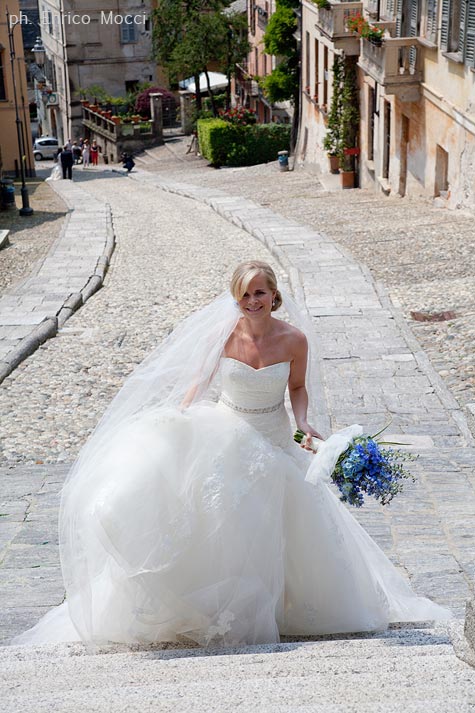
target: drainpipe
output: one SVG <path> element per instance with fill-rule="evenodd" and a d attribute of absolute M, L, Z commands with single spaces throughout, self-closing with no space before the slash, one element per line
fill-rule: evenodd
<path fill-rule="evenodd" d="M 298 94 L 295 101 L 294 108 L 294 114 L 291 131 L 291 154 L 293 159 L 292 166 L 290 170 L 294 170 L 296 159 L 296 150 L 299 144 L 301 129 L 301 119 L 300 102 L 302 91 L 301 53 L 302 41 L 302 2 L 300 1 L 299 6 L 295 13 L 297 17 L 298 25 L 297 30 L 294 36 L 297 42 L 298 62 L 297 68 L 298 76 Z"/>
<path fill-rule="evenodd" d="M 63 17 L 64 19 L 64 0 L 60 0 L 60 17 L 61 35 L 62 53 L 63 67 L 64 89 L 64 93 L 66 108 L 66 120 L 67 132 L 66 137 L 63 137 L 65 140 L 71 136 L 70 115 L 70 96 L 69 77 L 69 73 L 67 65 L 66 48 L 64 26 Z"/>

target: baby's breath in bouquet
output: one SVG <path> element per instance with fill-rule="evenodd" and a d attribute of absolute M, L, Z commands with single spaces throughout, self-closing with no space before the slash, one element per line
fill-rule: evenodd
<path fill-rule="evenodd" d="M 375 440 L 388 426 L 373 436 L 360 436 L 353 438 L 346 450 L 339 456 L 331 477 L 333 481 L 340 490 L 340 500 L 360 508 L 364 502 L 364 495 L 372 496 L 383 505 L 388 504 L 394 496 L 403 490 L 403 481 L 410 478 L 414 483 L 414 478 L 404 466 L 404 462 L 414 460 L 416 456 L 398 449 L 384 448 L 380 446 L 403 445 L 396 443 Z M 293 438 L 300 444 L 307 436 L 299 428 Z"/>

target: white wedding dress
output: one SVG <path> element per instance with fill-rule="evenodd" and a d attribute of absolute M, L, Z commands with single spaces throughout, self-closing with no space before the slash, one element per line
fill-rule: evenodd
<path fill-rule="evenodd" d="M 45 616 L 36 627 L 17 638 L 15 644 L 79 639 L 133 643 L 191 640 L 202 645 L 226 645 L 277 642 L 280 635 L 309 635 L 384 629 L 390 621 L 422 621 L 448 618 L 450 613 L 427 599 L 418 597 L 329 487 L 329 476 L 335 459 L 355 432 L 351 428 L 327 440 L 320 455 L 314 456 L 295 445 L 284 401 L 290 366 L 286 361 L 258 369 L 225 356 L 220 361 L 221 396 L 218 402 L 201 401 L 184 410 L 146 408 L 122 424 L 96 464 L 92 485 L 76 499 L 77 516 L 86 521 L 76 565 L 81 571 L 65 603 Z"/>

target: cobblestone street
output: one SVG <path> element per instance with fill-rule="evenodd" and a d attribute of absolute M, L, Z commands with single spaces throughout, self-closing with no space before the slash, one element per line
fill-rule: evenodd
<path fill-rule="evenodd" d="M 275 165 L 214 171 L 197 157 L 185 157 L 186 141 L 176 141 L 147 153 L 129 178 L 119 170 L 75 171 L 73 200 L 98 201 L 110 207 L 116 246 L 103 286 L 58 331 L 9 375 L 0 387 L 1 492 L 0 533 L 0 639 L 5 641 L 35 622 L 50 606 L 60 603 L 64 595 L 58 559 L 56 524 L 60 487 L 70 464 L 126 376 L 182 318 L 227 288 L 231 271 L 239 261 L 253 257 L 271 262 L 280 280 L 306 301 L 319 341 L 320 412 L 316 426 L 326 432 L 357 421 L 372 433 L 392 416 L 390 435 L 420 456 L 411 468 L 417 477 L 387 509 L 371 503 L 354 513 L 417 591 L 451 608 L 459 621 L 444 631 L 390 632 L 366 643 L 380 646 L 386 635 L 387 651 L 345 648 L 348 670 L 359 679 L 360 660 L 374 657 L 393 672 L 391 643 L 410 644 L 420 656 L 425 635 L 428 653 L 414 663 L 416 671 L 428 672 L 447 704 L 433 711 L 468 713 L 466 692 L 473 689 L 472 670 L 456 659 L 465 607 L 475 574 L 475 442 L 470 428 L 475 394 L 472 315 L 475 310 L 473 216 L 460 211 L 448 212 L 420 202 L 378 196 L 361 191 L 331 192 L 309 170 L 279 173 Z M 442 323 L 413 322 L 410 311 L 435 312 L 453 310 L 457 316 Z M 397 709 L 366 705 L 355 682 L 354 706 L 329 708 L 364 713 Z M 396 680 L 406 681 L 408 668 L 398 657 Z M 317 648 L 300 651 L 306 665 Z M 460 698 L 448 692 L 459 681 Z M 405 702 L 406 711 L 421 710 Z M 212 705 L 207 710 L 232 710 Z M 61 659 L 62 649 L 50 654 Z"/>

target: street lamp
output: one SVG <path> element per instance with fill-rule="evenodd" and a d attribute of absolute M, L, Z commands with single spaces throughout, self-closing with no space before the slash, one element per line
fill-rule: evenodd
<path fill-rule="evenodd" d="M 21 190 L 22 206 L 19 211 L 20 216 L 29 216 L 33 214 L 33 210 L 29 204 L 29 199 L 28 190 L 25 181 L 25 168 L 24 164 L 26 159 L 21 122 L 18 109 L 17 96 L 15 73 L 15 56 L 16 58 L 14 39 L 14 30 L 17 24 L 21 24 L 19 20 L 11 24 L 11 17 L 7 7 L 6 14 L 9 42 L 12 79 L 13 87 L 13 93 L 15 110 L 18 148 L 20 162 Z"/>
<path fill-rule="evenodd" d="M 46 52 L 41 37 L 37 36 L 35 44 L 32 49 L 34 56 L 36 66 L 43 67 L 45 62 L 45 56 Z"/>

